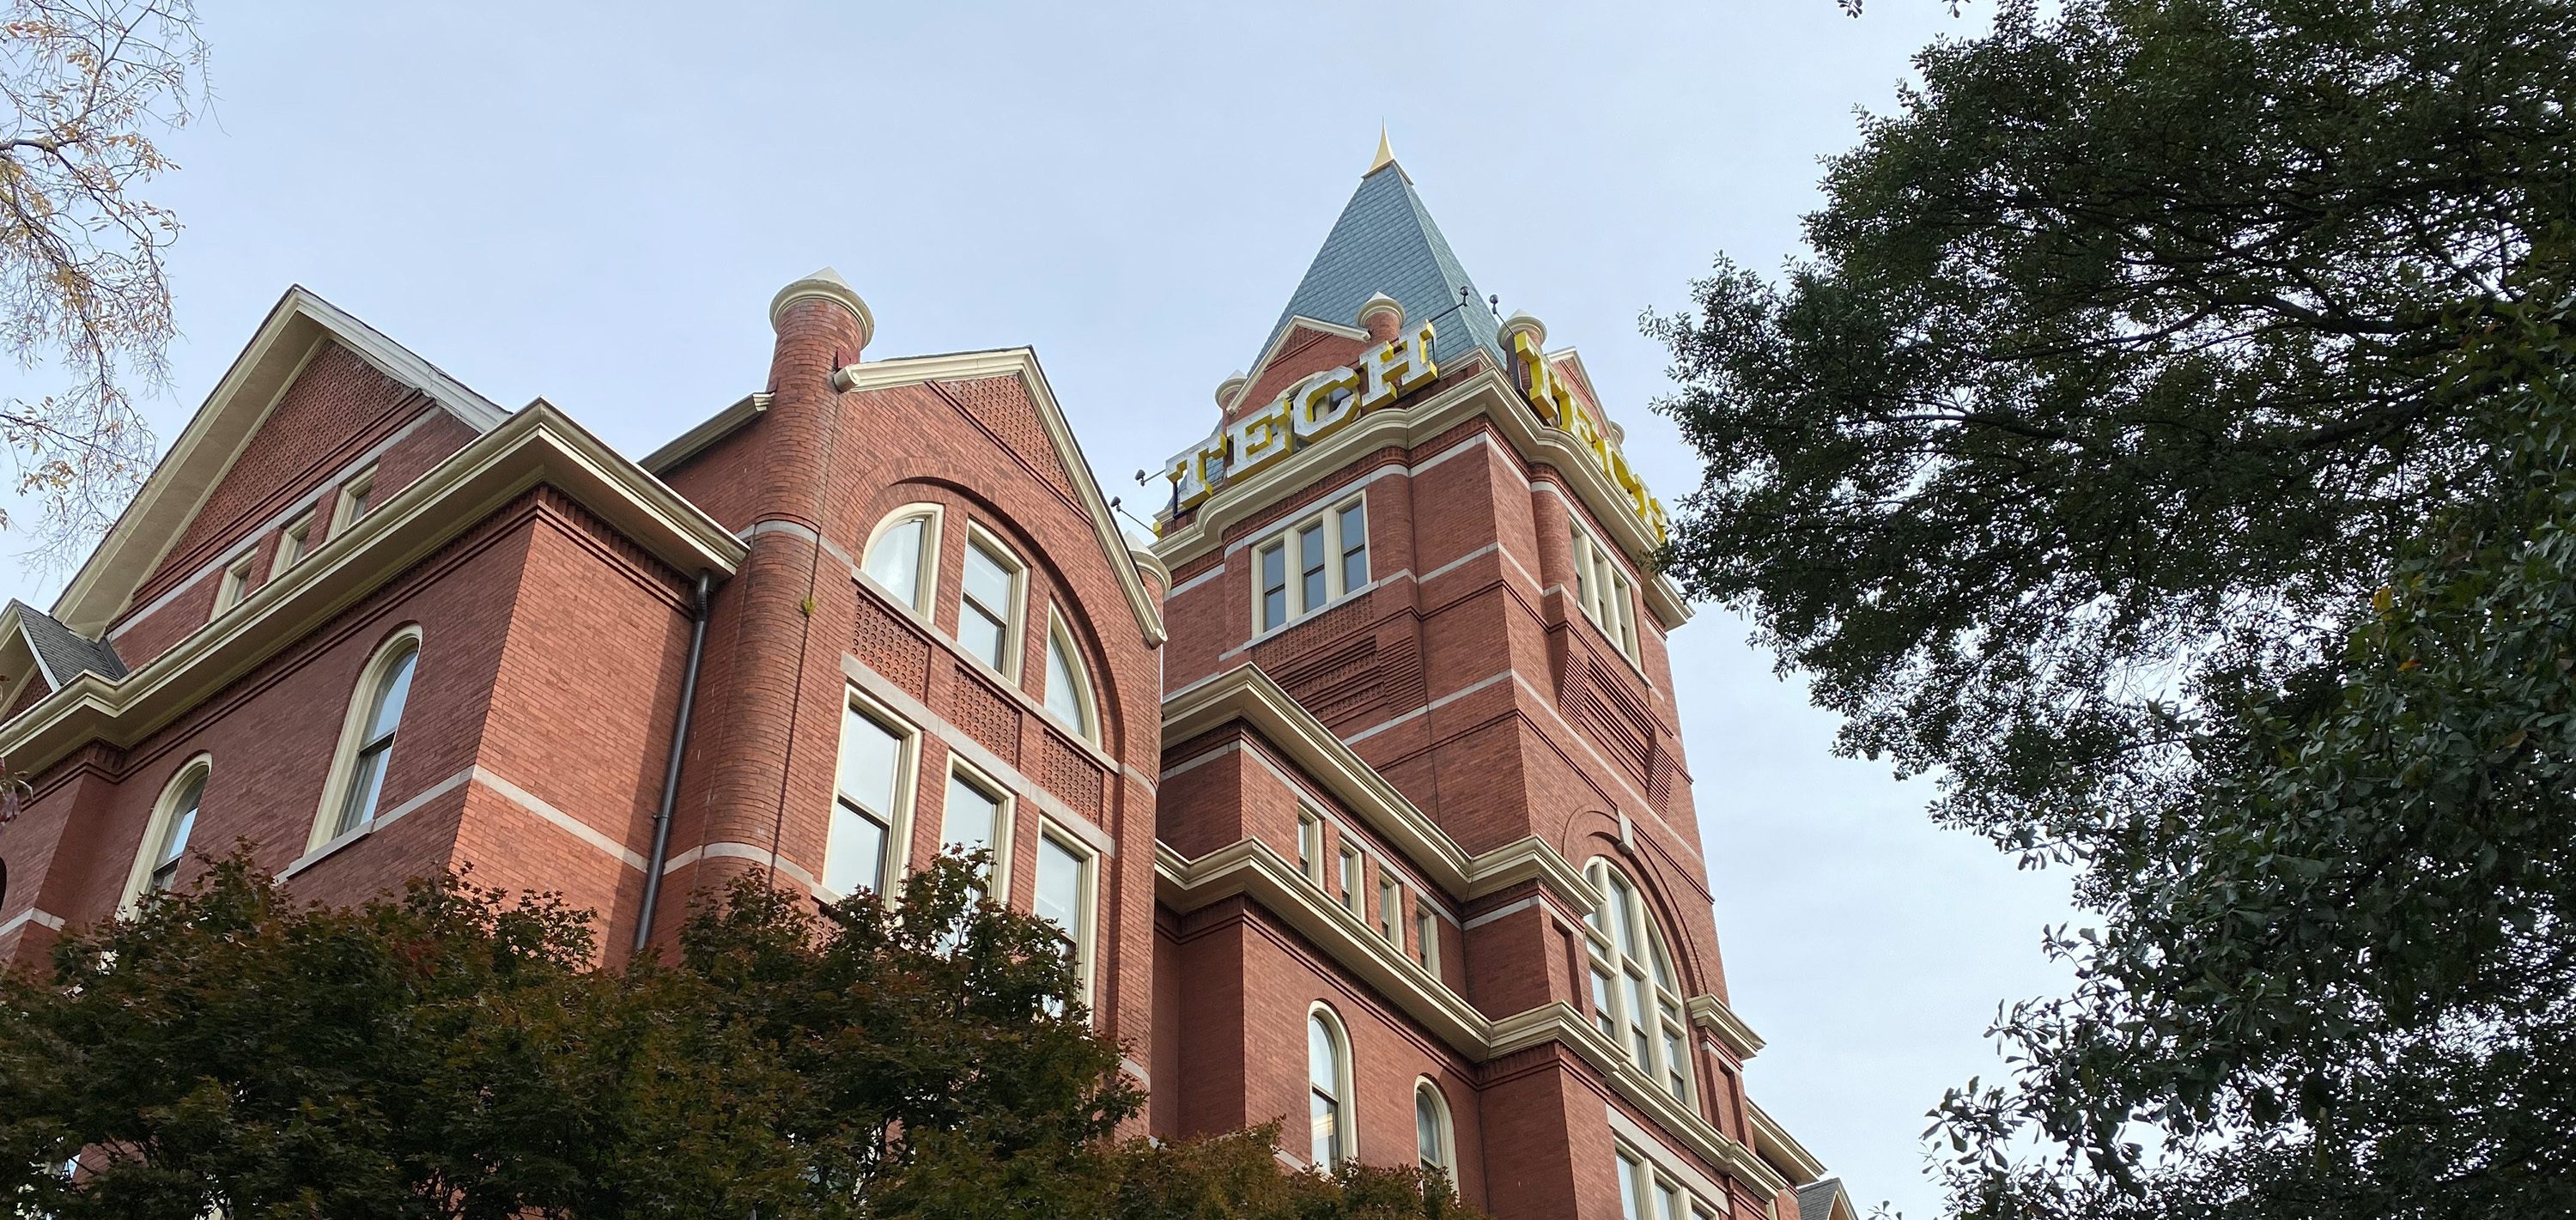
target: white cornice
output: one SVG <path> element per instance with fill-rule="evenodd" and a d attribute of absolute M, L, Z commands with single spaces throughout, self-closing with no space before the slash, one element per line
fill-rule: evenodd
<path fill-rule="evenodd" d="M 1374 450 L 1391 446 L 1412 449 L 1480 414 L 1491 419 L 1522 461 L 1551 466 L 1631 559 L 1655 553 L 1659 546 L 1626 497 L 1571 435 L 1543 421 L 1488 359 L 1470 377 L 1418 401 L 1370 412 L 1325 439 L 1237 482 L 1229 481 L 1198 506 L 1188 524 L 1168 532 L 1157 542 L 1156 551 L 1174 571 L 1223 543 L 1227 528 L 1252 518 L 1281 497 L 1296 492 Z M 1668 578 L 1658 575 L 1642 583 L 1645 600 L 1667 632 L 1691 618 L 1691 607 Z"/>
<path fill-rule="evenodd" d="M 37 772 L 90 739 L 130 746 L 396 577 L 533 486 L 549 484 L 580 502 L 629 539 L 684 573 L 706 569 L 730 575 L 748 549 L 712 519 L 541 398 L 426 473 L 233 607 L 119 681 L 86 671 L 0 728 L 0 753 Z"/>
<path fill-rule="evenodd" d="M 1710 1031 L 1727 1044 L 1740 1060 L 1750 1060 L 1767 1043 L 1723 1002 L 1713 995 L 1691 997 L 1686 1004 L 1689 1015 L 1695 1023 Z"/>
<path fill-rule="evenodd" d="M 1185 859 L 1164 843 L 1156 842 L 1157 899 L 1183 915 L 1238 894 L 1266 908 L 1319 950 L 1463 1056 L 1479 1063 L 1548 1043 L 1562 1043 L 1587 1062 L 1620 1097 L 1651 1118 L 1663 1135 L 1767 1195 L 1787 1188 L 1786 1180 L 1750 1148 L 1732 1139 L 1666 1093 L 1630 1063 L 1621 1050 L 1570 1006 L 1556 1001 L 1497 1019 L 1488 1019 L 1419 964 L 1369 929 L 1359 917 L 1331 900 L 1267 845 L 1248 838 L 1194 860 Z"/>
<path fill-rule="evenodd" d="M 1824 1163 L 1801 1145 L 1772 1117 L 1748 1099 L 1746 1107 L 1755 1149 L 1767 1163 L 1776 1169 L 1793 1185 L 1803 1185 L 1820 1179 L 1827 1169 Z"/>
<path fill-rule="evenodd" d="M 773 397 L 767 393 L 753 393 L 739 400 L 642 458 L 638 465 L 657 476 L 666 476 L 672 468 L 704 451 L 754 420 L 769 408 Z"/>
<path fill-rule="evenodd" d="M 128 605 L 133 592 L 160 563 L 278 402 L 300 368 L 324 339 L 336 342 L 391 379 L 416 390 L 478 432 L 489 432 L 509 414 L 397 343 L 299 285 L 290 287 L 175 441 L 105 537 L 56 600 L 52 615 L 76 632 L 93 638 Z"/>
<path fill-rule="evenodd" d="M 1455 901 L 1466 901 L 1528 881 L 1539 882 L 1579 916 L 1600 906 L 1601 896 L 1563 855 L 1533 835 L 1471 856 L 1429 817 L 1253 663 L 1243 663 L 1168 698 L 1163 707 L 1163 744 L 1167 750 L 1233 720 L 1245 723 L 1382 836 Z"/>

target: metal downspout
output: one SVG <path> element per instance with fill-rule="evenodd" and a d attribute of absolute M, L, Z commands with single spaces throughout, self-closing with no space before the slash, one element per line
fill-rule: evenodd
<path fill-rule="evenodd" d="M 655 818 L 654 835 L 633 952 L 640 955 L 649 943 L 667 854 L 671 821 L 678 793 L 678 783 L 688 740 L 715 578 L 711 571 L 702 571 L 696 582 L 691 639 L 660 802 Z"/>

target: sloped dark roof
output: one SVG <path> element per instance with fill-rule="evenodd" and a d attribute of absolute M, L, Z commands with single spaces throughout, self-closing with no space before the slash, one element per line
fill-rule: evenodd
<path fill-rule="evenodd" d="M 1797 1188 L 1796 1193 L 1800 1220 L 1831 1220 L 1834 1200 L 1843 1190 L 1839 1178 L 1826 1178 Z"/>
<path fill-rule="evenodd" d="M 85 670 L 97 672 L 110 679 L 121 679 L 128 671 L 112 644 L 104 640 L 92 641 L 81 636 L 43 611 L 13 599 L 10 605 L 17 613 L 32 647 L 39 657 L 45 670 L 60 684 L 70 682 L 75 675 Z"/>
<path fill-rule="evenodd" d="M 1266 354 L 1296 315 L 1352 326 L 1362 304 L 1382 291 L 1404 306 L 1408 329 L 1426 320 L 1435 323 L 1434 361 L 1462 358 L 1471 347 L 1481 347 L 1499 358 L 1498 322 L 1464 270 L 1400 166 L 1389 162 L 1363 178 L 1256 356 Z M 1462 309 L 1462 290 L 1474 305 Z"/>

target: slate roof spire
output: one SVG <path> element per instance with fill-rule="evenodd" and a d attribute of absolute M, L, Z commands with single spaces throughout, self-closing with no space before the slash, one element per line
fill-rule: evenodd
<path fill-rule="evenodd" d="M 1408 328 L 1426 320 L 1435 323 L 1434 360 L 1461 360 L 1471 348 L 1482 348 L 1499 361 L 1498 323 L 1483 294 L 1477 291 L 1392 152 L 1383 130 L 1378 152 L 1256 356 L 1268 351 L 1296 315 L 1352 326 L 1362 305 L 1381 291 L 1403 304 Z"/>

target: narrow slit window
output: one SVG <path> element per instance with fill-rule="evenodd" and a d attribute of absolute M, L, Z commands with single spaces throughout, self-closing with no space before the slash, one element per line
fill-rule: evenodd
<path fill-rule="evenodd" d="M 1379 885 L 1379 903 L 1378 922 L 1381 936 L 1391 942 L 1400 943 L 1400 926 L 1398 921 L 1399 887 L 1396 881 L 1384 875 L 1382 870 Z"/>
<path fill-rule="evenodd" d="M 1417 961 L 1427 969 L 1437 972 L 1437 928 L 1436 917 L 1427 906 L 1417 905 L 1414 916 L 1415 956 Z"/>
<path fill-rule="evenodd" d="M 1346 908 L 1356 915 L 1362 912 L 1363 858 L 1359 852 L 1346 846 L 1340 853 L 1342 899 Z"/>
<path fill-rule="evenodd" d="M 1301 810 L 1298 831 L 1298 865 L 1301 873 L 1316 884 L 1321 885 L 1321 821 L 1312 814 Z"/>
<path fill-rule="evenodd" d="M 1301 559 L 1301 604 L 1309 608 L 1321 606 L 1330 599 L 1327 577 L 1329 558 L 1326 552 L 1323 524 L 1319 523 L 1305 527 L 1299 534 L 1299 548 Z"/>

